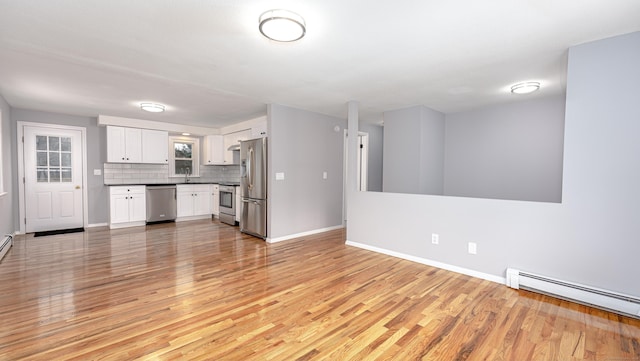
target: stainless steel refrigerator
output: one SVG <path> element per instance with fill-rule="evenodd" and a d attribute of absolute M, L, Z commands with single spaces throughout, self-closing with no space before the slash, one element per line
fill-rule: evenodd
<path fill-rule="evenodd" d="M 240 230 L 242 232 L 263 238 L 267 238 L 267 138 L 260 138 L 240 142 L 241 185 L 241 211 Z"/>

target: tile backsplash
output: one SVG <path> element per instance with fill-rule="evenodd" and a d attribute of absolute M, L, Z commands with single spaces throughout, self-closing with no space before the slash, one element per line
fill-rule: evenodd
<path fill-rule="evenodd" d="M 154 184 L 177 183 L 184 183 L 184 177 L 168 177 L 168 165 L 156 164 L 132 164 L 110 163 L 104 163 L 103 177 L 105 185 L 129 184 Z M 236 182 L 240 182 L 240 167 L 237 165 L 230 165 L 226 166 L 200 166 L 200 177 L 189 177 L 194 182 L 209 182 L 213 183 Z"/>

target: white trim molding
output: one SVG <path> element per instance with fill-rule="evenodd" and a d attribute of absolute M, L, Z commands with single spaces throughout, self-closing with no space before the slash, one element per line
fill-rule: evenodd
<path fill-rule="evenodd" d="M 346 240 L 346 245 L 355 247 L 387 255 L 438 268 L 466 275 L 472 277 L 486 280 L 497 283 L 505 284 L 506 280 L 504 277 L 497 276 L 469 269 L 432 260 L 414 256 L 402 253 L 360 243 L 350 241 Z"/>
<path fill-rule="evenodd" d="M 266 238 L 266 243 L 275 243 L 292 239 L 302 237 L 334 230 L 344 228 L 343 224 L 336 226 L 319 229 L 313 230 L 285 236 L 273 238 Z"/>

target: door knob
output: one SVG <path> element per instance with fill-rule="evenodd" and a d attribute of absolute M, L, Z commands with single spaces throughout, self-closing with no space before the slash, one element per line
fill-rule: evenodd
<path fill-rule="evenodd" d="M 78 184 L 77 186 L 76 184 L 75 189 L 80 189 L 81 188 Z"/>

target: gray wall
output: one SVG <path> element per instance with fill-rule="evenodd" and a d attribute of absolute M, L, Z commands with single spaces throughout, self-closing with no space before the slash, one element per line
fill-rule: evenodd
<path fill-rule="evenodd" d="M 442 263 L 495 277 L 504 277 L 506 268 L 511 267 L 640 297 L 637 279 L 637 258 L 640 251 L 638 216 L 640 212 L 640 145 L 640 107 L 638 107 L 640 74 L 640 32 L 582 45 L 570 48 L 566 104 L 562 203 L 551 203 L 367 192 L 355 192 L 349 196 L 347 237 L 349 241 Z M 466 252 L 468 242 L 477 242 L 477 256 Z M 431 245 L 430 233 L 440 233 L 440 245 Z"/>
<path fill-rule="evenodd" d="M 367 189 L 370 191 L 382 191 L 383 177 L 383 150 L 384 130 L 383 126 L 372 124 L 362 124 L 361 122 L 359 129 L 360 131 L 368 133 L 369 137 L 369 150 L 368 161 L 367 184 Z"/>
<path fill-rule="evenodd" d="M 269 225 L 268 230 L 269 238 L 285 237 L 294 234 L 342 225 L 343 177 L 343 130 L 347 124 L 345 120 L 274 104 L 268 107 L 269 145 L 268 153 L 269 163 Z M 284 180 L 275 180 L 275 175 L 278 171 L 286 174 Z M 328 174 L 328 179 L 321 178 L 325 170 Z M 333 130 L 337 124 L 340 128 L 339 133 Z"/>
<path fill-rule="evenodd" d="M 553 202 L 560 202 L 562 193 L 562 165 L 564 130 L 565 100 L 564 96 L 560 96 L 489 107 L 473 111 L 446 115 L 444 190 L 444 195 Z"/>
<path fill-rule="evenodd" d="M 424 194 L 443 194 L 444 170 L 444 147 L 445 115 L 423 106 L 417 106 L 409 108 L 391 111 L 384 113 L 384 142 L 383 151 L 384 155 L 383 184 L 383 191 L 388 192 Z"/>
<path fill-rule="evenodd" d="M 93 169 L 103 169 L 103 164 L 106 160 L 106 127 L 97 127 L 97 119 L 93 117 L 84 117 L 21 109 L 12 109 L 11 115 L 14 134 L 17 128 L 17 122 L 20 121 L 65 125 L 82 127 L 86 127 L 87 147 L 87 162 L 88 212 L 88 224 L 99 224 L 108 222 L 108 189 L 103 183 L 103 176 L 93 176 Z M 12 149 L 12 153 L 17 160 L 17 148 L 14 143 Z M 13 214 L 18 218 L 18 210 L 16 206 Z M 14 173 L 17 177 L 17 164 Z"/>
<path fill-rule="evenodd" d="M 16 217 L 14 215 L 14 209 L 17 209 L 17 205 L 14 201 L 14 193 L 17 192 L 17 185 L 15 185 L 15 177 L 12 171 L 13 155 L 12 151 L 15 141 L 15 133 L 12 132 L 11 123 L 11 108 L 2 96 L 0 96 L 0 109 L 2 113 L 2 117 L 0 125 L 2 128 L 2 134 L 0 154 L 2 158 L 2 173 L 4 189 L 7 194 L 0 197 L 0 239 L 4 238 L 3 235 L 11 233 L 19 229 L 16 225 Z"/>

